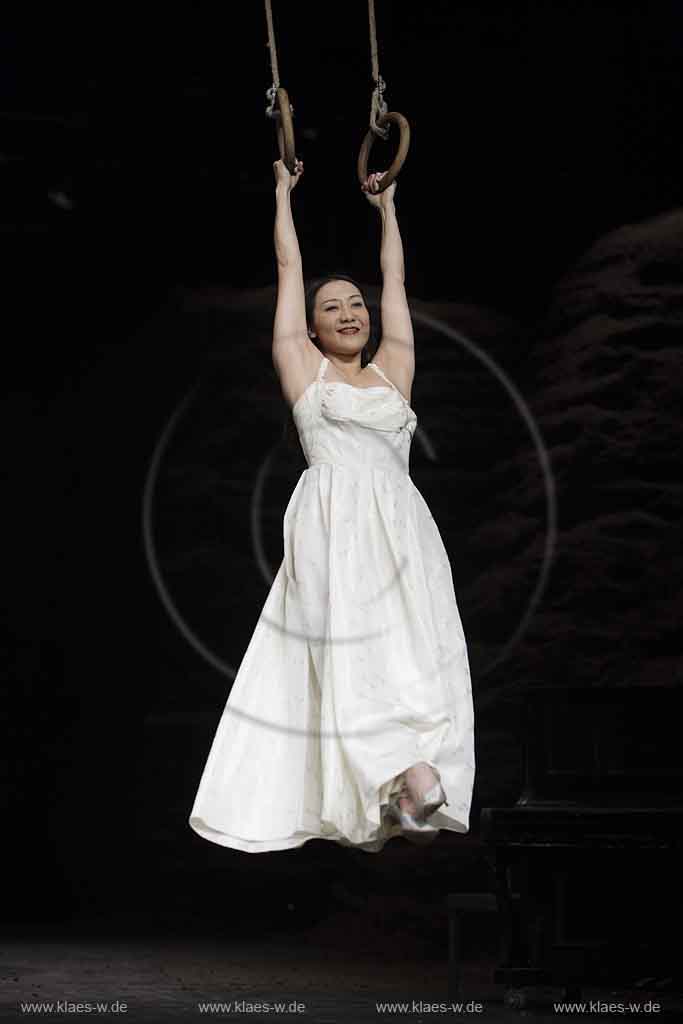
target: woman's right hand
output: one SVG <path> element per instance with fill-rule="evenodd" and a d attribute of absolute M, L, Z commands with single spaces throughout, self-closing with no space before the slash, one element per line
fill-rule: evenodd
<path fill-rule="evenodd" d="M 273 168 L 276 181 L 276 185 L 284 185 L 290 193 L 296 186 L 304 170 L 304 166 L 302 160 L 297 160 L 295 166 L 295 174 L 291 174 L 281 158 L 273 163 Z"/>

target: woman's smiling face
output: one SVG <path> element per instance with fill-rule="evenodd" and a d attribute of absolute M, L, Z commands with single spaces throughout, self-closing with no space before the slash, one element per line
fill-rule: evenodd
<path fill-rule="evenodd" d="M 361 351 L 368 341 L 370 330 L 370 316 L 362 296 L 355 285 L 347 281 L 340 280 L 328 282 L 320 288 L 316 295 L 313 313 L 313 330 L 326 352 L 350 354 Z"/>

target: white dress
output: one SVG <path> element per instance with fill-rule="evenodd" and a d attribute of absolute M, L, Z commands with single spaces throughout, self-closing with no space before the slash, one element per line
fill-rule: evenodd
<path fill-rule="evenodd" d="M 438 769 L 448 800 L 429 820 L 438 828 L 467 833 L 475 768 L 473 707 L 468 656 L 447 553 L 428 506 L 409 476 L 409 452 L 418 419 L 408 403 L 375 363 L 369 364 L 386 383 L 363 389 L 345 382 L 324 380 L 328 359 L 323 356 L 317 376 L 291 409 L 308 465 L 299 478 L 283 517 L 284 556 L 238 671 L 208 755 L 188 824 L 206 840 L 247 852 L 283 851 L 317 837 L 377 853 L 400 829 L 382 813 L 404 770 L 422 760 Z"/>

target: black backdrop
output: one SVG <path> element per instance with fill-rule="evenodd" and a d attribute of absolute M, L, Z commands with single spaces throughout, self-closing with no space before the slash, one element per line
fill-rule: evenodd
<path fill-rule="evenodd" d="M 280 435 L 281 409 L 267 349 L 275 273 L 272 248 L 274 134 L 264 114 L 269 75 L 262 6 L 192 5 L 155 14 L 91 11 L 43 13 L 39 24 L 7 25 L 1 41 L 0 223 L 4 246 L 5 579 L 8 592 L 4 672 L 10 737 L 4 786 L 13 879 L 7 910 L 13 921 L 67 921 L 100 907 L 105 917 L 123 903 L 169 906 L 169 894 L 212 889 L 224 871 L 256 871 L 250 858 L 203 846 L 185 825 L 194 787 L 228 687 L 185 645 L 163 610 L 149 574 L 141 536 L 141 499 L 152 452 L 173 409 L 198 381 L 201 395 L 176 442 L 163 484 L 159 528 L 165 570 L 195 628 L 238 662 L 265 596 L 246 545 L 251 469 Z M 594 490 L 606 466 L 619 487 L 618 512 L 628 518 L 648 486 L 662 499 L 643 536 L 625 530 L 621 539 L 633 574 L 622 579 L 617 604 L 583 587 L 609 543 L 596 527 L 587 559 L 583 535 L 564 535 L 555 568 L 563 625 L 550 615 L 515 667 L 509 662 L 477 692 L 571 671 L 577 643 L 567 628 L 587 612 L 600 628 L 576 674 L 599 682 L 603 667 L 595 651 L 628 649 L 633 678 L 680 680 L 680 646 L 673 623 L 680 593 L 674 402 L 682 279 L 673 229 L 656 218 L 681 207 L 681 22 L 678 4 L 582 3 L 449 4 L 377 3 L 380 61 L 390 106 L 409 117 L 414 139 L 396 194 L 409 294 L 417 306 L 468 332 L 505 368 L 546 422 L 561 472 L 560 526 L 596 525 L 607 507 Z M 453 442 L 445 479 L 416 454 L 417 472 L 452 557 L 465 625 L 479 667 L 487 662 L 516 622 L 536 577 L 545 515 L 538 474 L 522 496 L 487 473 L 508 443 L 538 472 L 525 432 L 481 369 L 445 341 L 426 337 L 417 357 L 416 404 L 430 430 Z M 292 200 L 307 273 L 346 268 L 370 286 L 379 284 L 378 225 L 355 180 L 356 151 L 367 124 L 371 82 L 365 5 L 275 4 L 281 79 L 294 103 L 298 150 L 307 170 Z M 475 811 L 488 799 L 515 800 L 518 789 L 513 709 L 482 711 L 478 742 L 481 765 Z M 630 349 L 595 335 L 605 366 L 578 363 L 574 327 L 596 315 L 625 320 L 659 280 L 657 332 Z M 483 519 L 504 535 L 509 510 L 531 508 L 537 529 L 516 551 L 524 563 L 507 597 L 497 590 L 490 536 L 471 539 Z M 601 386 L 618 388 L 612 416 L 622 434 L 595 434 L 588 399 Z M 190 580 L 179 567 L 202 531 L 212 539 L 214 556 Z M 277 563 L 278 515 L 296 476 L 290 466 L 270 511 L 269 555 Z M 337 857 L 330 850 L 273 856 L 257 882 L 306 856 Z M 625 273 L 623 254 L 632 252 L 652 276 Z M 200 456 L 204 436 L 221 436 L 222 455 Z M 211 481 L 218 465 L 221 482 L 235 480 L 236 506 Z M 591 247 L 620 228 L 627 234 L 601 254 Z M 643 352 L 661 356 L 653 377 L 643 376 Z M 647 620 L 646 646 L 634 644 L 632 626 Z M 339 851 L 339 870 L 364 869 Z M 627 364 L 629 376 L 612 385 L 610 372 Z M 501 543 L 495 564 L 512 565 Z"/>

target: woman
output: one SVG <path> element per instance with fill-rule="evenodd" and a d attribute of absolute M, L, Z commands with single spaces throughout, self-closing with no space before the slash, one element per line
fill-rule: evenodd
<path fill-rule="evenodd" d="M 404 286 L 403 249 L 394 206 L 395 183 L 378 195 L 379 175 L 370 175 L 362 189 L 382 218 L 381 340 L 372 361 L 367 359 L 372 322 L 359 285 L 346 275 L 325 278 L 305 292 L 301 257 L 289 200 L 304 171 L 299 161 L 293 175 L 277 160 L 274 242 L 278 269 L 278 293 L 271 355 L 308 464 L 291 495 L 284 517 L 284 557 L 236 677 L 205 766 L 189 822 L 207 840 L 249 852 L 288 849 L 318 837 L 377 853 L 392 836 L 402 835 L 416 843 L 431 842 L 441 829 L 467 833 L 474 776 L 473 710 L 468 658 L 448 557 L 430 511 L 408 474 L 409 450 L 418 419 L 409 404 L 415 366 L 412 325 Z"/>

